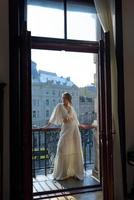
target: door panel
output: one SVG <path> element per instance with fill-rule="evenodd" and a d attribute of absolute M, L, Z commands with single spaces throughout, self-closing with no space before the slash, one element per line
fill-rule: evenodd
<path fill-rule="evenodd" d="M 107 185 L 107 159 L 106 136 L 106 127 L 105 105 L 105 86 L 104 79 L 105 81 L 104 72 L 104 42 L 102 39 L 100 42 L 99 63 L 98 74 L 98 85 L 99 91 L 98 89 L 99 99 L 99 125 L 100 139 L 100 143 L 101 161 L 101 170 L 102 176 L 103 192 L 104 200 L 106 200 L 108 199 L 107 192 L 108 190 Z"/>
<path fill-rule="evenodd" d="M 31 48 L 30 41 L 31 37 L 30 32 L 27 31 L 25 23 L 22 29 L 22 31 L 20 49 L 20 67 L 21 71 L 20 74 L 21 92 L 20 97 L 20 101 L 21 109 L 20 107 L 21 117 L 21 122 L 20 127 L 21 125 L 22 145 L 22 150 L 23 168 L 23 191 L 24 199 L 27 200 L 31 199 L 32 195 L 32 146 L 31 127 Z"/>
<path fill-rule="evenodd" d="M 113 200 L 113 152 L 113 148 L 112 131 L 111 133 L 112 127 L 112 123 L 111 102 L 111 79 L 110 58 L 110 43 L 109 32 L 105 33 L 102 41 L 100 41 L 100 45 L 99 60 L 100 60 L 99 67 L 99 79 L 98 77 L 99 83 L 99 111 L 100 121 L 99 125 L 100 137 L 100 148 L 102 161 L 101 165 L 102 169 L 103 189 L 104 196 L 104 200 Z"/>
<path fill-rule="evenodd" d="M 109 198 L 109 200 L 113 200 L 113 192 L 114 194 L 113 185 L 113 146 L 112 129 L 112 120 L 111 103 L 111 69 L 112 65 L 110 68 L 110 33 L 108 32 L 109 33 L 105 33 L 105 60 L 106 58 L 105 67 L 105 79 L 106 97 L 106 104 L 105 102 L 106 110 L 106 124 L 107 142 L 107 150 L 108 174 L 108 188 L 109 194 L 108 192 Z"/>

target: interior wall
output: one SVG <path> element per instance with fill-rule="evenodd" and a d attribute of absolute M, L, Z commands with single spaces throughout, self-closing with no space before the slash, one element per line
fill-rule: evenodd
<path fill-rule="evenodd" d="M 125 96 L 125 112 L 126 130 L 126 151 L 133 150 L 134 152 L 134 94 L 133 90 L 134 82 L 134 19 L 134 1 L 130 0 L 122 0 L 122 5 L 123 25 L 123 41 L 124 50 L 123 48 L 124 54 L 124 72 Z M 130 192 L 130 190 L 134 181 L 134 167 L 127 164 L 127 176 L 128 192 Z"/>
<path fill-rule="evenodd" d="M 4 195 L 3 200 L 8 200 L 9 198 L 9 36 L 8 17 L 8 0 L 0 0 L 0 81 L 6 83 L 4 101 L 4 139 L 3 143 L 4 149 L 4 155 L 3 170 L 4 168 L 3 177 L 3 187 Z"/>

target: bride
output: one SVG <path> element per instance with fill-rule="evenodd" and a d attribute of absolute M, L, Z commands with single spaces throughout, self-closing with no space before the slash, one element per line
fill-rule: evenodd
<path fill-rule="evenodd" d="M 48 123 L 44 128 L 48 128 L 51 124 L 60 125 L 61 125 L 60 137 L 58 142 L 56 155 L 54 165 L 53 177 L 57 180 L 63 180 L 72 177 L 79 178 L 77 179 L 82 180 L 84 176 L 83 154 L 82 149 L 81 138 L 79 128 L 79 124 L 76 113 L 72 105 L 72 97 L 69 93 L 65 92 L 62 96 L 62 103 L 57 104 L 53 111 L 53 112 Z"/>

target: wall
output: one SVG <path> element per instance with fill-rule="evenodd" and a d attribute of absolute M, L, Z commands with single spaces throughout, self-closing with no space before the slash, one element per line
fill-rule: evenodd
<path fill-rule="evenodd" d="M 123 30 L 124 50 L 123 48 L 124 54 L 124 69 L 125 89 L 125 111 L 126 131 L 126 149 L 127 151 L 133 149 L 134 151 L 134 94 L 133 90 L 134 80 L 134 36 L 134 1 L 130 0 L 122 0 L 123 14 Z M 130 191 L 132 184 L 134 180 L 134 167 L 130 166 L 127 163 L 127 177 L 128 191 Z"/>
<path fill-rule="evenodd" d="M 4 111 L 4 152 L 4 161 L 3 165 L 4 170 L 3 177 L 4 197 L 4 200 L 10 199 L 9 198 L 9 35 L 8 30 L 9 32 L 8 21 L 8 0 L 0 0 L 0 81 L 2 81 L 6 83 L 7 85 L 5 89 Z"/>

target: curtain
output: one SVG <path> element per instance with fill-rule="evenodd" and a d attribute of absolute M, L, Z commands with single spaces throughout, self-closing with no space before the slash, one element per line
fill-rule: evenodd
<path fill-rule="evenodd" d="M 119 199 L 123 200 L 123 187 L 122 182 L 123 184 L 122 175 L 121 155 L 120 142 L 119 128 L 118 117 L 118 93 L 117 88 L 118 90 L 117 79 L 117 70 L 116 57 L 115 50 L 113 24 L 112 15 L 111 4 L 110 6 L 111 1 L 109 0 L 94 0 L 95 5 L 97 12 L 98 17 L 103 30 L 105 32 L 109 31 L 110 33 L 110 46 L 111 72 L 111 86 L 112 106 L 112 116 L 113 120 L 112 123 L 115 133 L 113 141 L 113 153 L 114 173 L 114 198 L 115 200 L 119 200 Z"/>

